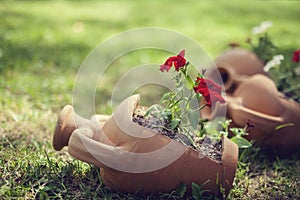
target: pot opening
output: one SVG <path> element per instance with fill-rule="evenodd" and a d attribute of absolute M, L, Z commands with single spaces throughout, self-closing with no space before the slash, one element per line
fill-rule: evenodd
<path fill-rule="evenodd" d="M 166 121 L 154 115 L 149 114 L 148 116 L 144 116 L 145 112 L 147 112 L 140 107 L 137 107 L 134 111 L 132 117 L 132 121 L 137 124 L 143 127 L 150 129 L 155 132 L 162 135 L 174 140 L 184 145 L 192 148 L 209 158 L 220 163 L 222 162 L 223 148 L 223 144 L 222 140 L 216 140 L 209 138 L 211 137 L 205 136 L 204 138 L 200 138 L 195 135 L 191 132 L 191 133 L 187 135 L 181 131 L 179 127 L 175 129 L 171 129 Z"/>
<path fill-rule="evenodd" d="M 224 84 L 224 85 L 226 92 L 231 93 L 235 90 L 237 86 L 234 81 L 232 77 L 232 73 L 233 74 L 230 69 L 226 69 L 229 67 L 224 67 L 219 65 L 217 70 L 214 70 L 210 75 L 213 80 L 219 80 L 221 79 L 217 77 L 221 77 L 222 83 L 218 83 L 221 85 Z"/>
<path fill-rule="evenodd" d="M 218 71 L 220 72 L 223 83 L 226 84 L 227 83 L 229 78 L 229 74 L 227 73 L 228 72 L 223 69 L 221 67 Z"/>

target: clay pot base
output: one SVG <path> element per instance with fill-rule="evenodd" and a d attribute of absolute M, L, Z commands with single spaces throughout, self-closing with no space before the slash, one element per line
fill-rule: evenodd
<path fill-rule="evenodd" d="M 237 152 L 237 148 L 232 148 L 227 139 L 222 140 L 224 148 L 223 152 L 222 163 L 218 163 L 206 157 L 199 159 L 199 153 L 193 149 L 189 148 L 185 151 L 184 155 L 170 165 L 156 171 L 145 173 L 129 173 L 116 170 L 104 165 L 89 152 L 82 143 L 82 138 L 86 137 L 87 140 L 92 137 L 92 133 L 87 130 L 76 130 L 71 136 L 69 148 L 68 150 L 71 155 L 78 159 L 102 168 L 100 171 L 102 179 L 105 185 L 122 192 L 133 192 L 140 191 L 145 193 L 160 192 L 169 192 L 173 190 L 182 182 L 186 184 L 189 191 L 191 188 L 191 183 L 194 182 L 200 185 L 206 183 L 202 189 L 207 190 L 216 195 L 220 194 L 219 190 L 222 186 L 225 190 L 225 195 L 228 195 L 231 188 L 236 168 L 237 159 L 232 156 L 232 152 Z M 112 153 L 108 154 L 109 158 L 115 155 Z M 126 158 L 118 160 L 122 163 Z M 180 180 L 177 179 L 181 176 Z"/>

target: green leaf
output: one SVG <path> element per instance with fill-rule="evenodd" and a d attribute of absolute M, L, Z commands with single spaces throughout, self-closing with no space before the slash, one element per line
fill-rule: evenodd
<path fill-rule="evenodd" d="M 194 82 L 193 81 L 188 74 L 186 77 L 185 85 L 187 89 L 192 90 L 194 86 Z"/>
<path fill-rule="evenodd" d="M 285 127 L 294 126 L 294 123 L 285 123 L 287 124 L 282 124 L 275 127 L 275 129 L 276 131 L 280 129 Z"/>
<path fill-rule="evenodd" d="M 237 136 L 234 137 L 233 138 L 232 136 L 231 141 L 235 142 L 238 146 L 240 148 L 248 148 L 252 146 L 252 145 L 249 141 L 244 138 Z"/>
<path fill-rule="evenodd" d="M 199 123 L 200 115 L 200 113 L 196 111 L 196 112 L 192 110 L 188 110 L 187 115 L 188 113 L 188 118 L 190 122 L 192 127 L 196 130 Z"/>
<path fill-rule="evenodd" d="M 194 199 L 199 200 L 201 198 L 202 194 L 201 189 L 199 185 L 193 182 L 192 185 L 192 195 Z"/>
<path fill-rule="evenodd" d="M 227 119 L 223 121 L 219 121 L 218 123 L 222 125 L 224 131 L 227 131 L 229 126 L 232 121 L 231 119 Z"/>
<path fill-rule="evenodd" d="M 171 94 L 171 92 L 167 92 L 169 93 L 165 93 L 162 98 L 161 97 L 160 103 L 162 103 L 170 98 Z"/>
<path fill-rule="evenodd" d="M 213 136 L 221 135 L 220 134 L 220 132 L 213 126 L 205 126 L 206 131 L 208 135 L 212 137 Z"/>
<path fill-rule="evenodd" d="M 177 128 L 181 120 L 177 118 L 173 118 L 175 119 L 172 119 L 171 124 L 171 129 L 173 129 Z"/>
<path fill-rule="evenodd" d="M 159 108 L 159 105 L 157 104 L 153 104 L 155 105 L 150 106 L 144 115 L 144 117 L 148 116 L 150 113 L 151 112 L 155 109 Z"/>
<path fill-rule="evenodd" d="M 175 194 L 181 198 L 183 198 L 184 195 L 186 191 L 186 185 L 184 183 L 180 183 L 177 187 L 175 191 Z"/>
<path fill-rule="evenodd" d="M 219 133 L 225 137 L 228 137 L 228 132 L 226 131 L 220 131 Z"/>
<path fill-rule="evenodd" d="M 249 135 L 248 134 L 244 128 L 240 128 L 232 127 L 234 128 L 230 128 L 230 131 L 235 135 L 233 136 L 240 137 L 241 137 L 245 135 Z"/>
<path fill-rule="evenodd" d="M 161 114 L 163 114 L 161 115 L 165 118 L 169 118 L 168 119 L 171 117 L 172 119 L 172 111 L 169 109 L 163 109 Z"/>
<path fill-rule="evenodd" d="M 180 99 L 176 101 L 171 103 L 169 106 L 169 108 L 173 108 L 172 107 L 178 106 L 179 102 L 180 104 Z"/>
<path fill-rule="evenodd" d="M 190 63 L 188 60 L 185 65 L 186 68 Z"/>

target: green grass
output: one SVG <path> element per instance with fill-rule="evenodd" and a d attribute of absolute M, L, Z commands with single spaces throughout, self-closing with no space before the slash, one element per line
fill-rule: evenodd
<path fill-rule="evenodd" d="M 85 199 L 99 198 L 116 199 L 140 199 L 175 198 L 174 193 L 166 194 L 124 194 L 116 192 L 102 185 L 97 168 L 73 159 L 65 151 L 55 152 L 51 146 L 51 139 L 58 112 L 62 106 L 72 103 L 72 94 L 76 73 L 81 63 L 90 51 L 98 44 L 110 37 L 128 29 L 151 26 L 169 28 L 180 32 L 194 39 L 204 47 L 210 56 L 215 57 L 226 48 L 229 42 L 243 42 L 250 34 L 251 28 L 265 20 L 271 20 L 275 26 L 270 29 L 270 33 L 276 44 L 286 51 L 291 52 L 300 46 L 299 34 L 300 2 L 281 2 L 275 1 L 255 2 L 249 1 L 245 2 L 235 1 L 229 3 L 222 1 L 213 2 L 179 1 L 142 1 L 77 1 L 25 2 L 5 1 L 0 3 L 0 160 L 0 199 L 34 199 L 38 198 Z M 299 199 L 300 171 L 299 155 L 284 159 L 280 159 L 253 148 L 240 158 L 233 188 L 229 196 L 230 199 L 254 199 L 258 198 Z M 120 76 L 133 66 L 146 63 L 161 62 L 166 56 L 160 52 L 143 50 L 123 57 L 113 63 L 119 68 L 107 72 L 104 86 L 100 84 L 96 91 L 97 112 L 109 114 L 111 109 L 108 103 L 113 86 Z M 155 99 L 143 91 L 146 103 L 152 103 Z"/>

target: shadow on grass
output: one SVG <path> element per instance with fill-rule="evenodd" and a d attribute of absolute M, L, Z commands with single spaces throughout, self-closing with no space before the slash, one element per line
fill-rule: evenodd
<path fill-rule="evenodd" d="M 63 71 L 67 69 L 73 68 L 77 69 L 80 65 L 84 58 L 90 50 L 88 46 L 81 43 L 77 43 L 66 41 L 60 43 L 52 44 L 44 44 L 42 40 L 31 41 L 19 44 L 15 44 L 8 40 L 3 39 L 3 36 L 0 35 L 0 39 L 2 42 L 0 48 L 3 53 L 0 64 L 0 72 L 6 70 L 29 70 L 29 69 L 33 72 L 43 71 L 43 68 L 48 68 L 46 67 L 53 66 L 59 68 L 59 70 Z"/>
<path fill-rule="evenodd" d="M 0 23 L 2 27 L 0 34 L 0 71 L 11 70 L 31 70 L 34 72 L 43 71 L 43 68 L 56 67 L 63 71 L 66 69 L 74 68 L 78 68 L 85 57 L 91 49 L 89 46 L 82 41 L 75 40 L 68 36 L 58 30 L 63 26 L 53 19 L 48 19 L 43 16 L 37 16 L 11 11 L 4 11 L 0 13 Z M 65 26 L 70 25 L 66 23 Z"/>

